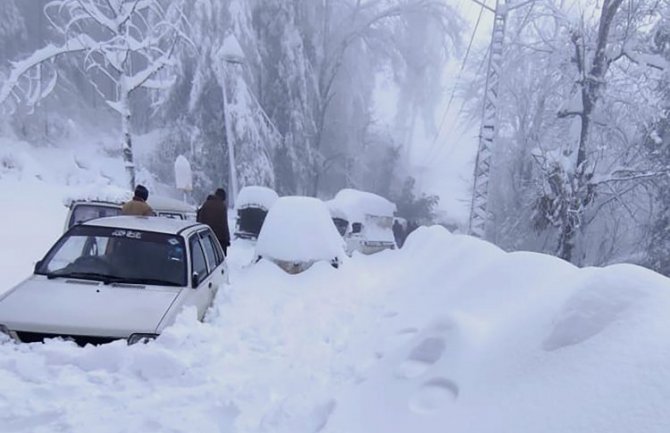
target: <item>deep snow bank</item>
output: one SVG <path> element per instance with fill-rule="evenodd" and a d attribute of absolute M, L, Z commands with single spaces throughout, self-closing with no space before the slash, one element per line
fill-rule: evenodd
<path fill-rule="evenodd" d="M 664 408 L 670 401 L 670 347 L 666 343 L 670 337 L 670 280 L 645 269 L 626 265 L 581 270 L 552 257 L 528 253 L 506 254 L 471 238 L 449 235 L 440 228 L 420 229 L 397 256 L 388 256 L 390 269 L 413 265 L 420 276 L 404 275 L 405 290 L 397 289 L 386 306 L 396 312 L 385 324 L 386 339 L 403 341 L 395 348 L 380 349 L 380 361 L 360 384 L 349 387 L 337 397 L 337 407 L 327 425 L 326 432 L 586 432 L 667 432 L 670 428 L 670 416 Z"/>

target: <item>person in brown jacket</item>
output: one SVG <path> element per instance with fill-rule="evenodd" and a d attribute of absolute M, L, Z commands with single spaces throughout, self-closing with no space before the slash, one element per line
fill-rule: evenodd
<path fill-rule="evenodd" d="M 149 193 L 146 187 L 142 185 L 138 185 L 136 186 L 133 199 L 125 203 L 122 208 L 122 215 L 149 216 L 155 216 L 155 213 L 151 207 L 146 203 Z"/>
<path fill-rule="evenodd" d="M 220 243 L 227 257 L 227 249 L 230 244 L 230 236 L 228 223 L 226 197 L 226 191 L 222 188 L 218 188 L 214 195 L 210 195 L 197 212 L 197 221 L 211 227 Z"/>

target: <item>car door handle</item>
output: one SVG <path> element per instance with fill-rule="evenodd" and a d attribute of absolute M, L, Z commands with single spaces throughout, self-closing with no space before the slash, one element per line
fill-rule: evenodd
<path fill-rule="evenodd" d="M 213 283 L 211 282 L 209 282 L 208 287 L 209 288 L 211 289 L 213 287 Z"/>

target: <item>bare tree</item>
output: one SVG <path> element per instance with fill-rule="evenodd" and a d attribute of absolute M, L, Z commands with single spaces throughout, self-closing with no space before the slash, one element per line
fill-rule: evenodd
<path fill-rule="evenodd" d="M 550 224 L 558 228 L 559 232 L 556 254 L 568 261 L 572 260 L 576 234 L 586 223 L 586 213 L 596 202 L 597 193 L 607 194 L 608 189 L 616 200 L 620 198 L 620 192 L 612 189 L 612 185 L 622 185 L 626 183 L 646 181 L 662 174 L 643 168 L 614 166 L 605 173 L 597 173 L 597 164 L 603 153 L 598 151 L 596 143 L 610 139 L 615 125 L 604 123 L 595 116 L 603 99 L 608 82 L 612 81 L 612 67 L 620 61 L 656 69 L 665 67 L 649 55 L 641 55 L 636 43 L 648 17 L 655 12 L 653 8 L 642 7 L 643 3 L 628 2 L 624 6 L 624 0 L 603 0 L 594 35 L 591 33 L 583 18 L 579 27 L 570 29 L 570 41 L 573 51 L 572 60 L 577 72 L 575 86 L 576 94 L 565 109 L 559 111 L 558 117 L 576 122 L 578 133 L 575 148 L 568 146 L 546 158 L 542 159 L 540 166 L 544 176 L 543 192 L 536 202 L 536 226 L 542 228 Z M 595 132 L 597 128 L 601 136 L 596 141 Z M 633 190 L 626 185 L 628 192 Z"/>
<path fill-rule="evenodd" d="M 130 97 L 140 89 L 162 90 L 172 86 L 173 80 L 167 70 L 173 65 L 173 55 L 176 44 L 189 40 L 184 31 L 185 25 L 179 2 L 163 2 L 159 0 L 54 0 L 46 5 L 44 11 L 50 23 L 64 39 L 60 44 L 53 43 L 36 51 L 28 57 L 12 64 L 10 75 L 0 86 L 0 103 L 11 111 L 18 102 L 33 104 L 50 93 L 58 77 L 57 58 L 61 56 L 79 55 L 93 87 L 107 105 L 119 115 L 122 137 L 123 159 L 131 188 L 135 186 L 135 167 L 132 148 L 131 125 L 132 113 Z M 38 74 L 44 74 L 45 64 L 50 78 L 47 86 L 42 86 Z"/>

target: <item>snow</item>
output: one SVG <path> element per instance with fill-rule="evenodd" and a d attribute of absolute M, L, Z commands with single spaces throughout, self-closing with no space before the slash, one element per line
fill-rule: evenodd
<path fill-rule="evenodd" d="M 240 191 L 235 202 L 237 209 L 243 209 L 249 207 L 259 207 L 266 210 L 270 210 L 278 198 L 278 194 L 270 188 L 259 186 L 245 186 Z"/>
<path fill-rule="evenodd" d="M 244 63 L 245 59 L 245 56 L 240 44 L 235 35 L 231 33 L 232 34 L 227 35 L 224 40 L 219 52 L 219 56 L 225 60 L 231 62 L 240 63 Z"/>
<path fill-rule="evenodd" d="M 64 198 L 63 203 L 67 208 L 72 203 L 78 201 L 97 201 L 121 204 L 133 198 L 133 193 L 127 189 L 122 188 L 114 185 L 102 185 L 100 186 L 87 187 L 74 190 Z M 180 200 L 169 197 L 152 194 L 150 190 L 150 194 L 147 202 L 154 210 L 159 211 L 195 212 L 197 208 Z"/>
<path fill-rule="evenodd" d="M 188 160 L 183 155 L 179 155 L 175 162 L 175 180 L 177 188 L 184 191 L 192 191 L 193 188 L 192 183 L 193 178 L 191 166 Z"/>
<path fill-rule="evenodd" d="M 341 212 L 347 215 L 350 222 L 365 222 L 365 215 L 384 216 L 388 216 L 393 217 L 396 211 L 396 205 L 388 200 L 378 195 L 368 192 L 351 189 L 343 189 L 337 193 L 335 197 L 328 202 L 328 207 L 336 213 Z"/>
<path fill-rule="evenodd" d="M 232 245 L 228 259 L 231 285 L 221 289 L 203 324 L 195 320 L 195 311 L 188 310 L 152 344 L 128 346 L 122 341 L 102 346 L 80 348 L 69 342 L 52 340 L 44 344 L 16 344 L 0 340 L 0 432 L 34 432 L 111 433 L 131 431 L 249 433 L 465 432 L 568 433 L 666 433 L 669 427 L 670 373 L 670 279 L 631 264 L 579 269 L 559 259 L 535 253 L 507 253 L 484 241 L 450 233 L 442 227 L 420 228 L 411 234 L 402 249 L 367 256 L 355 254 L 340 270 L 319 262 L 301 274 L 290 275 L 265 260 L 250 266 L 255 253 L 253 243 L 240 240 Z M 60 234 L 65 214 L 62 198 L 96 175 L 105 158 L 82 154 L 88 169 L 73 167 L 70 156 L 58 158 L 54 149 L 28 150 L 18 143 L 2 142 L 3 156 L 17 162 L 12 168 L 0 164 L 0 242 L 0 292 L 4 292 L 31 272 L 33 262 L 41 257 Z M 298 236 L 289 234 L 309 213 L 329 221 L 327 210 L 314 199 L 286 197 L 279 200 L 269 214 L 266 227 L 276 210 L 291 218 L 279 218 L 277 237 L 287 245 L 299 247 L 302 239 L 315 239 L 306 226 Z"/>
<path fill-rule="evenodd" d="M 308 262 L 318 260 L 332 261 L 335 257 L 342 259 L 344 255 L 344 243 L 336 228 L 324 203 L 316 198 L 290 196 L 278 199 L 268 213 L 258 238 L 256 249 L 256 255 L 277 260 L 295 262 Z"/>
<path fill-rule="evenodd" d="M 65 44 L 61 46 L 57 46 L 50 44 L 36 51 L 25 59 L 11 63 L 12 69 L 10 74 L 0 87 L 0 106 L 4 103 L 20 84 L 22 77 L 25 73 L 39 64 L 64 54 L 86 50 L 96 46 L 95 42 L 91 38 L 86 35 L 79 35 L 79 37 L 67 40 Z M 53 83 L 47 87 L 53 89 Z"/>

